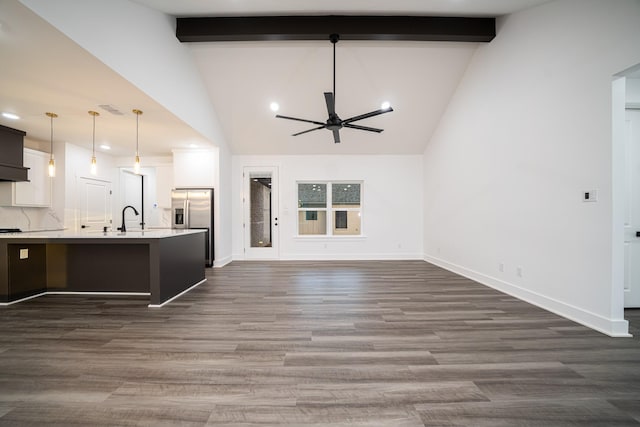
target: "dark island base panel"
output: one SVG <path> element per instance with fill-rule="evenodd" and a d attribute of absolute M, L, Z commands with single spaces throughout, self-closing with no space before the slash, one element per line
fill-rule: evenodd
<path fill-rule="evenodd" d="M 188 235 L 159 240 L 156 245 L 150 246 L 151 257 L 151 289 L 150 305 L 155 306 L 163 304 L 177 295 L 195 285 L 199 284 L 205 280 L 204 250 L 205 246 L 205 233 Z"/>
<path fill-rule="evenodd" d="M 107 245 L 85 244 L 47 244 L 47 273 L 48 279 L 47 290 L 53 292 L 109 292 L 132 293 L 149 293 L 150 289 L 149 254 L 149 245 L 143 244 L 113 244 Z"/>
<path fill-rule="evenodd" d="M 48 292 L 90 292 L 137 293 L 150 294 L 150 306 L 158 307 L 205 280 L 204 249 L 204 233 L 173 236 L 169 238 L 129 241 L 104 239 L 99 243 L 89 243 L 82 239 L 74 240 L 68 239 L 58 244 L 55 240 L 30 242 L 25 239 L 19 241 L 0 239 L 0 303 L 9 303 Z M 25 250 L 28 249 L 28 258 L 20 257 Z"/>
<path fill-rule="evenodd" d="M 46 249 L 44 244 L 11 244 L 7 246 L 8 271 L 10 279 L 8 286 L 8 295 L 5 296 L 5 300 L 9 300 L 9 294 L 12 300 L 16 300 L 46 292 L 47 288 L 46 259 Z M 22 257 L 21 256 L 22 251 L 28 251 Z"/>

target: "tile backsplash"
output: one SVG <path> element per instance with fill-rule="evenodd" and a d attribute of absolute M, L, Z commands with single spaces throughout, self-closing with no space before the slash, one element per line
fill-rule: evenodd
<path fill-rule="evenodd" d="M 33 231 L 63 229 L 63 220 L 58 216 L 56 210 L 49 208 L 10 207 L 0 207 L 0 228 L 19 228 L 23 231 Z"/>

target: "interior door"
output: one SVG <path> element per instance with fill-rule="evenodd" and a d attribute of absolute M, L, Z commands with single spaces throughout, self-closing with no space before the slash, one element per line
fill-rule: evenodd
<path fill-rule="evenodd" d="M 244 250 L 246 259 L 278 259 L 279 255 L 278 240 L 279 242 L 278 223 L 278 180 L 277 167 L 245 167 L 243 172 L 244 186 L 243 192 L 244 210 Z"/>
<path fill-rule="evenodd" d="M 78 205 L 80 227 L 84 229 L 89 229 L 89 231 L 102 231 L 104 226 L 111 228 L 112 223 L 111 202 L 111 182 L 107 181 L 81 177 L 78 182 Z"/>
<path fill-rule="evenodd" d="M 139 230 L 142 228 L 141 224 L 143 221 L 143 176 L 121 168 L 120 177 L 120 204 L 118 212 L 117 227 L 120 227 L 122 222 L 121 213 L 123 208 L 128 205 L 132 206 L 138 211 L 139 215 L 135 215 L 131 209 L 128 209 L 125 214 L 125 225 L 127 230 Z"/>
<path fill-rule="evenodd" d="M 625 142 L 626 170 L 625 225 L 625 240 L 624 244 L 625 256 L 624 294 L 626 308 L 640 307 L 640 110 L 628 109 L 626 113 L 626 123 Z"/>

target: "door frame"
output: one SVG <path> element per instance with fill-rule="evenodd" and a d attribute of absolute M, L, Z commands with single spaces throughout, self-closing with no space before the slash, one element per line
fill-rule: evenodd
<path fill-rule="evenodd" d="M 611 89 L 611 153 L 612 157 L 611 166 L 612 218 L 611 239 L 611 321 L 612 325 L 611 336 L 630 336 L 628 329 L 628 321 L 624 320 L 624 297 L 625 293 L 624 286 L 625 263 L 624 236 L 624 209 L 626 196 L 625 191 L 626 184 L 625 180 L 626 168 L 625 143 L 625 122 L 627 105 L 626 78 L 640 71 L 640 63 L 613 75 Z"/>
<path fill-rule="evenodd" d="M 248 260 L 278 260 L 279 259 L 279 191 L 278 166 L 245 166 L 242 173 L 243 203 L 243 240 L 244 258 Z M 271 174 L 271 247 L 251 247 L 250 217 L 250 183 L 252 174 L 263 174 Z"/>

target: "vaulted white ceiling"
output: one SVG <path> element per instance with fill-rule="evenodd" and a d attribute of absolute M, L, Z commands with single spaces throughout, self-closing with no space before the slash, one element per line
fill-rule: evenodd
<path fill-rule="evenodd" d="M 385 128 L 381 134 L 345 129 L 341 130 L 342 144 L 333 144 L 330 131 L 320 130 L 296 137 L 290 135 L 309 128 L 306 124 L 275 118 L 268 105 L 273 101 L 279 102 L 281 114 L 325 122 L 327 113 L 322 92 L 332 90 L 332 46 L 327 42 L 251 42 L 195 43 L 189 45 L 233 153 L 258 154 L 291 154 L 422 153 L 465 70 L 478 44 L 468 43 L 342 41 L 337 44 L 336 109 L 342 119 L 378 109 L 382 100 L 391 102 L 394 112 L 361 121 L 361 125 Z M 200 135 L 145 94 L 34 14 L 15 0 L 3 0 L 0 5 L 0 111 L 15 112 L 23 118 L 15 122 L 0 116 L 0 124 L 25 130 L 32 139 L 49 141 L 49 122 L 44 112 L 53 111 L 61 115 L 55 122 L 57 139 L 87 147 L 91 146 L 91 118 L 86 111 L 102 104 L 112 105 L 125 114 L 117 116 L 102 110 L 96 126 L 96 143 L 109 142 L 115 155 L 128 155 L 135 138 L 135 117 L 130 110 L 144 105 L 145 113 L 141 118 L 141 134 L 145 141 L 154 141 L 146 148 L 147 155 L 169 154 L 171 149 L 207 143 Z M 269 0 L 135 0 L 141 4 L 174 16 L 325 14 L 401 14 L 475 16 L 499 16 L 543 3 L 548 0 L 397 0 L 393 2 L 364 0 Z"/>

